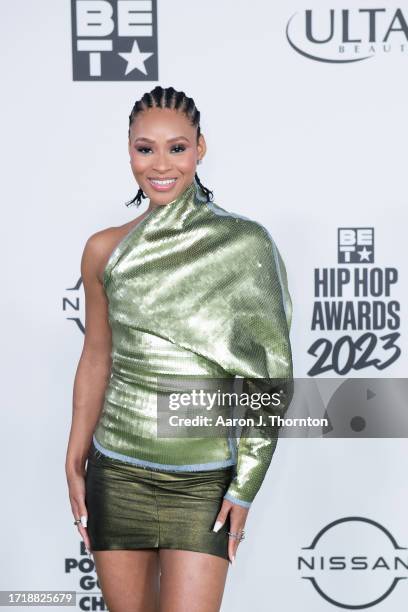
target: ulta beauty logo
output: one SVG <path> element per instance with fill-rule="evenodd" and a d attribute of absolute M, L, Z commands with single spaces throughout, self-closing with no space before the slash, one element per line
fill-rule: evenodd
<path fill-rule="evenodd" d="M 401 9 L 386 8 L 324 9 L 309 9 L 296 13 L 290 17 L 286 27 L 286 37 L 292 49 L 304 57 L 312 60 L 329 63 L 352 63 L 372 58 L 380 54 L 408 53 L 408 23 Z"/>
<path fill-rule="evenodd" d="M 359 610 L 375 606 L 390 596 L 400 581 L 407 579 L 408 567 L 407 548 L 399 545 L 393 535 L 382 525 L 374 520 L 357 516 L 352 516 L 338 519 L 323 527 L 313 539 L 309 546 L 302 547 L 304 553 L 298 556 L 298 569 L 302 574 L 302 578 L 309 581 L 318 595 L 334 606 L 349 610 Z"/>

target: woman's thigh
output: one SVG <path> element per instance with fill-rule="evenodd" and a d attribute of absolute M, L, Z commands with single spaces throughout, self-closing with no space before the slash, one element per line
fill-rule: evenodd
<path fill-rule="evenodd" d="M 157 550 L 105 550 L 93 552 L 97 576 L 105 602 L 110 612 L 158 612 L 159 594 L 159 558 Z"/>
<path fill-rule="evenodd" d="M 160 549 L 160 563 L 161 567 L 160 588 L 160 612 L 218 612 L 220 608 L 229 565 L 229 561 L 216 555 L 192 551 L 171 549 Z"/>

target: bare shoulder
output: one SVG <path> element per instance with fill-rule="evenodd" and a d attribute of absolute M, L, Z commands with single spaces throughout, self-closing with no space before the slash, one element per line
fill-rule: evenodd
<path fill-rule="evenodd" d="M 85 272 L 97 277 L 102 284 L 103 271 L 107 263 L 112 252 L 119 243 L 130 230 L 142 220 L 146 212 L 138 217 L 122 225 L 109 227 L 98 231 L 89 236 L 85 244 L 81 265 Z"/>

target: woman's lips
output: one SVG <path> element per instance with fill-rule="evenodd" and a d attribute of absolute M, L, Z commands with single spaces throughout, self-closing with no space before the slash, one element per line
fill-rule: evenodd
<path fill-rule="evenodd" d="M 149 182 L 155 190 L 162 192 L 171 190 L 174 186 L 177 180 L 177 178 L 167 179 L 163 180 L 155 179 L 148 178 Z"/>

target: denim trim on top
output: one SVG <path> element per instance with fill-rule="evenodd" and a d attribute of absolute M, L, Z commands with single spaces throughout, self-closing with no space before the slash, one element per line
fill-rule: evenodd
<path fill-rule="evenodd" d="M 247 502 L 239 499 L 235 497 L 228 493 L 227 493 L 224 495 L 224 499 L 226 499 L 234 503 L 242 506 L 248 508 L 250 507 L 252 502 Z"/>
<path fill-rule="evenodd" d="M 235 456 L 227 460 L 215 462 L 191 464 L 176 465 L 174 464 L 163 464 L 135 458 L 105 448 L 97 441 L 95 435 L 93 435 L 93 441 L 96 448 L 103 454 L 109 457 L 137 465 L 158 470 L 176 471 L 199 471 L 224 468 L 236 464 Z"/>
<path fill-rule="evenodd" d="M 228 443 L 231 454 L 231 462 L 232 460 L 234 465 L 235 464 L 237 459 L 237 444 L 236 439 L 230 436 L 228 436 Z"/>
<path fill-rule="evenodd" d="M 265 227 L 265 230 L 271 240 L 273 249 L 273 253 L 275 261 L 278 274 L 279 281 L 281 292 L 281 297 L 284 310 L 287 321 L 289 320 L 289 314 L 287 302 L 286 303 L 284 292 L 284 288 L 281 269 L 277 252 L 277 247 L 269 231 Z"/>

